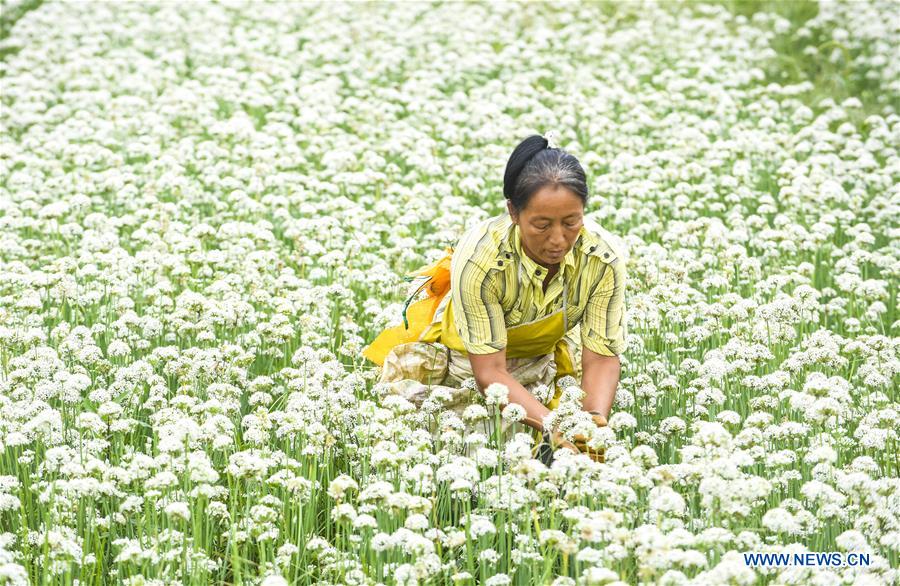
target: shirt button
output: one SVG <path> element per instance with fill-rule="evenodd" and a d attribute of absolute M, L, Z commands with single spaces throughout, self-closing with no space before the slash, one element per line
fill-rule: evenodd
<path fill-rule="evenodd" d="M 536 269 L 536 273 L 539 277 L 542 273 L 541 274 L 541 270 L 538 269 L 537 271 Z"/>
<path fill-rule="evenodd" d="M 603 255 L 604 258 L 608 258 L 609 257 L 609 253 L 607 252 L 606 251 Z"/>

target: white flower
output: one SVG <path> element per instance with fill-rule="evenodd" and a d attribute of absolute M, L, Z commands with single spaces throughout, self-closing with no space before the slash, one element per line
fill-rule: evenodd
<path fill-rule="evenodd" d="M 558 148 L 557 136 L 555 130 L 551 130 L 547 132 L 542 136 L 548 141 L 548 148 Z"/>
<path fill-rule="evenodd" d="M 342 474 L 333 479 L 328 488 L 328 494 L 337 501 L 343 500 L 345 493 L 349 490 L 358 490 L 358 484 L 353 478 L 345 474 Z"/>
<path fill-rule="evenodd" d="M 356 509 L 349 503 L 342 503 L 337 505 L 332 509 L 331 514 L 332 519 L 338 522 L 342 522 L 347 521 L 352 522 L 356 516 Z"/>
<path fill-rule="evenodd" d="M 472 514 L 469 521 L 469 530 L 472 537 L 476 539 L 482 536 L 495 534 L 497 530 L 493 521 L 489 518 L 483 515 Z"/>
<path fill-rule="evenodd" d="M 357 516 L 352 522 L 354 529 L 367 528 L 377 528 L 377 520 L 373 516 L 366 513 L 364 513 Z"/>
<path fill-rule="evenodd" d="M 650 509 L 664 514 L 668 513 L 676 516 L 680 516 L 684 514 L 686 510 L 686 504 L 684 498 L 668 486 L 656 486 L 649 492 L 649 503 Z"/>
<path fill-rule="evenodd" d="M 480 561 L 484 562 L 488 564 L 494 564 L 500 559 L 500 555 L 492 548 L 487 548 L 479 553 L 478 557 Z"/>
<path fill-rule="evenodd" d="M 635 428 L 638 425 L 636 419 L 630 414 L 624 411 L 618 411 L 613 413 L 608 420 L 608 427 L 612 430 L 618 432 L 622 430 L 631 429 Z"/>
<path fill-rule="evenodd" d="M 479 466 L 490 467 L 495 467 L 498 463 L 498 451 L 490 448 L 482 447 L 477 450 L 474 459 Z"/>
<path fill-rule="evenodd" d="M 555 392 L 555 388 L 544 384 L 539 384 L 532 387 L 531 390 L 532 395 L 540 402 L 546 405 L 550 400 Z"/>
<path fill-rule="evenodd" d="M 119 357 L 126 356 L 130 353 L 130 349 L 127 343 L 121 340 L 115 339 L 110 342 L 107 348 L 107 352 L 108 356 L 115 357 Z"/>
<path fill-rule="evenodd" d="M 462 419 L 466 421 L 473 422 L 486 418 L 488 413 L 484 406 L 476 403 L 472 403 L 465 408 L 462 414 Z"/>
<path fill-rule="evenodd" d="M 501 383 L 491 383 L 485 390 L 485 403 L 488 405 L 500 405 L 508 403 L 508 396 L 509 390 L 507 386 Z"/>
<path fill-rule="evenodd" d="M 190 520 L 190 510 L 188 504 L 184 502 L 175 502 L 168 504 L 165 508 L 165 513 L 175 518 L 179 518 L 185 521 Z"/>
<path fill-rule="evenodd" d="M 684 432 L 687 426 L 683 420 L 676 416 L 671 416 L 662 420 L 659 424 L 659 432 L 667 436 Z"/>
<path fill-rule="evenodd" d="M 835 542 L 840 550 L 847 551 L 869 551 L 871 548 L 865 536 L 860 532 L 854 529 L 849 529 L 838 535 Z"/>
<path fill-rule="evenodd" d="M 455 478 L 448 487 L 453 492 L 467 492 L 471 490 L 473 486 L 473 483 L 467 479 L 463 478 Z"/>
<path fill-rule="evenodd" d="M 794 534 L 798 533 L 801 528 L 800 524 L 796 521 L 794 516 L 786 509 L 780 507 L 776 507 L 767 511 L 763 516 L 761 520 L 762 525 L 771 531 L 779 533 Z"/>
<path fill-rule="evenodd" d="M 539 543 L 543 546 L 552 546 L 563 553 L 574 554 L 577 550 L 578 542 L 559 530 L 545 529 L 540 532 Z"/>
<path fill-rule="evenodd" d="M 517 403 L 509 403 L 501 412 L 502 417 L 506 420 L 516 422 L 520 421 L 526 417 L 527 413 L 524 407 Z"/>
<path fill-rule="evenodd" d="M 485 586 L 505 586 L 511 584 L 511 578 L 507 574 L 499 573 L 494 575 L 489 578 L 484 582 Z"/>
<path fill-rule="evenodd" d="M 693 444 L 699 446 L 729 447 L 732 441 L 732 436 L 724 427 L 721 423 L 705 421 L 696 421 L 697 430 L 692 439 Z"/>
<path fill-rule="evenodd" d="M 620 581 L 620 576 L 616 572 L 608 568 L 600 566 L 592 566 L 585 569 L 581 576 L 581 578 L 586 586 L 599 586 Z"/>
<path fill-rule="evenodd" d="M 418 513 L 408 516 L 404 524 L 404 526 L 408 529 L 416 531 L 422 531 L 428 528 L 430 524 L 427 516 Z"/>

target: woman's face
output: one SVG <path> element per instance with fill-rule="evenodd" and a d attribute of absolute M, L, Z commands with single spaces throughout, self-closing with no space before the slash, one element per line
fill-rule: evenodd
<path fill-rule="evenodd" d="M 546 186 L 533 195 L 524 209 L 517 213 L 508 201 L 508 207 L 512 220 L 519 226 L 522 245 L 526 254 L 537 263 L 547 268 L 560 263 L 576 241 L 583 224 L 583 215 L 584 207 L 580 198 L 569 189 L 561 186 Z"/>

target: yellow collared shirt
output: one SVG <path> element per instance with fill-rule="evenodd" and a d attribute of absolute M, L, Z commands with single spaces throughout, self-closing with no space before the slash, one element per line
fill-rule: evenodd
<path fill-rule="evenodd" d="M 617 356 L 624 350 L 626 331 L 625 309 L 626 259 L 620 244 L 603 237 L 604 230 L 587 219 L 572 249 L 565 255 L 558 272 L 543 291 L 547 270 L 536 263 L 522 251 L 519 229 L 505 213 L 474 226 L 463 235 L 452 255 L 450 293 L 438 309 L 434 319 L 440 319 L 447 300 L 452 299 L 455 322 L 468 354 L 489 354 L 505 348 L 507 341 L 506 328 L 540 319 L 562 308 L 563 279 L 567 286 L 566 320 L 569 330 L 580 323 L 582 345 L 603 356 Z"/>

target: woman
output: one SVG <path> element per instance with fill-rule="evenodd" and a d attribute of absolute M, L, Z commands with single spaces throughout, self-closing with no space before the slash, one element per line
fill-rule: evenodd
<path fill-rule="evenodd" d="M 604 426 L 614 400 L 620 374 L 619 356 L 624 349 L 626 332 L 624 295 L 626 278 L 624 248 L 599 226 L 584 223 L 584 210 L 588 196 L 585 173 L 575 157 L 558 148 L 551 147 L 548 139 L 534 134 L 521 142 L 510 156 L 503 180 L 508 212 L 468 229 L 450 255 L 416 273 L 425 279 L 426 298 L 407 307 L 404 324 L 384 331 L 363 354 L 383 367 L 380 382 L 397 382 L 413 379 L 427 385 L 447 386 L 450 392 L 464 397 L 466 390 L 455 389 L 473 377 L 481 393 L 494 382 L 508 387 L 508 401 L 522 405 L 527 413 L 523 422 L 543 434 L 543 418 L 557 405 L 561 391 L 555 383 L 564 375 L 580 376 L 584 407 L 597 426 Z M 588 452 L 594 460 L 603 461 L 603 454 L 590 452 L 582 435 L 567 442 L 558 432 L 544 433 L 553 446 Z"/>

